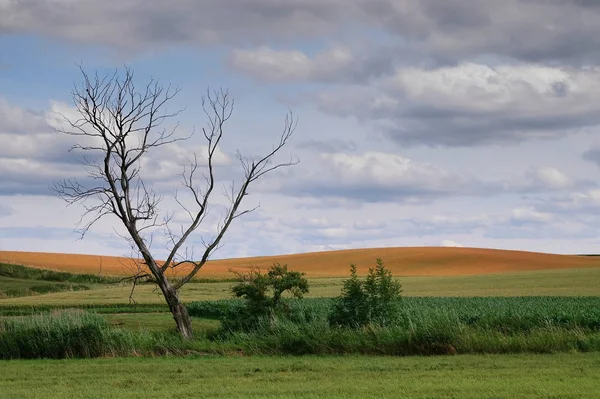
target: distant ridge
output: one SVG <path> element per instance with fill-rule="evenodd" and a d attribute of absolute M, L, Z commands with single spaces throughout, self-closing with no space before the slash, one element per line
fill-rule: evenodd
<path fill-rule="evenodd" d="M 380 257 L 395 276 L 434 276 L 473 275 L 516 272 L 525 271 L 600 267 L 600 257 L 596 255 L 561 255 L 521 251 L 457 247 L 391 247 L 381 248 L 352 249 L 271 256 L 228 259 L 209 261 L 199 273 L 197 277 L 231 277 L 229 269 L 242 270 L 254 265 L 265 269 L 275 262 L 286 264 L 292 269 L 305 272 L 308 277 L 344 277 L 348 275 L 350 263 L 355 263 L 360 274 L 366 274 L 369 268 L 375 264 L 375 259 Z M 137 266 L 132 259 L 121 257 L 10 251 L 0 251 L 0 262 L 11 263 L 63 271 L 109 275 L 129 275 Z"/>

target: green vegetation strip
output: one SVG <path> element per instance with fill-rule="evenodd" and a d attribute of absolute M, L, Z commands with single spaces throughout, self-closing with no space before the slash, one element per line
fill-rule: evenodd
<path fill-rule="evenodd" d="M 168 312 L 169 310 L 166 304 L 141 304 L 118 303 L 114 304 L 93 304 L 71 305 L 4 305 L 0 306 L 0 317 L 5 316 L 22 316 L 39 314 L 55 310 L 72 309 L 81 309 L 93 313 L 109 314 L 120 313 L 153 313 Z"/>
<path fill-rule="evenodd" d="M 12 264 L 0 263 L 0 299 L 5 298 L 25 297 L 50 293 L 69 291 L 83 291 L 91 289 L 90 284 L 109 284 L 117 282 L 117 278 L 107 277 L 89 274 L 76 274 L 35 268 Z"/>
<path fill-rule="evenodd" d="M 92 274 L 79 274 L 29 267 L 12 264 L 0 263 L 0 276 L 23 279 L 48 281 L 57 282 L 64 282 L 88 284 L 109 284 L 118 282 L 121 279 L 117 277 L 110 277 Z"/>
<path fill-rule="evenodd" d="M 20 279 L 0 276 L 0 299 L 7 298 L 13 298 L 30 296 L 51 293 L 69 291 L 79 291 L 90 290 L 89 286 L 81 284 L 61 283 L 54 283 L 41 280 L 34 280 Z"/>
<path fill-rule="evenodd" d="M 167 312 L 155 316 L 139 314 L 121 315 L 110 308 L 112 315 L 103 316 L 79 310 L 61 311 L 32 316 L 0 318 L 0 357 L 7 359 L 28 358 L 57 358 L 176 354 L 198 353 L 229 354 L 236 353 L 269 355 L 290 354 L 300 355 L 315 354 L 425 355 L 436 354 L 593 352 L 600 351 L 600 298 L 530 298 L 404 298 L 400 316 L 394 325 L 383 327 L 342 328 L 330 326 L 327 319 L 332 303 L 331 299 L 290 300 L 288 315 L 268 317 L 249 330 L 218 330 L 219 324 L 205 319 L 235 316 L 241 305 L 240 300 L 212 301 L 190 304 L 190 313 L 195 317 L 196 339 L 183 342 L 174 330 L 174 323 Z"/>
<path fill-rule="evenodd" d="M 187 398 L 191 397 L 244 399 L 249 398 L 366 398 L 445 399 L 450 398 L 473 399 L 537 399 L 541 398 L 596 399 L 600 390 L 600 353 L 585 354 L 523 355 L 465 355 L 449 357 L 368 357 L 354 356 L 332 357 L 202 357 L 180 358 L 166 357 L 149 359 L 129 358 L 122 359 L 7 361 L 0 362 L 0 391 L 5 399 L 32 397 L 55 398 L 75 397 L 80 398 Z"/>
<path fill-rule="evenodd" d="M 438 297 L 407 297 L 402 299 L 400 322 L 408 328 L 416 323 L 424 325 L 456 326 L 463 325 L 476 326 L 483 329 L 496 329 L 502 332 L 528 331 L 537 327 L 558 327 L 587 329 L 600 331 L 600 297 Z M 334 304 L 334 298 L 306 298 L 301 300 L 292 299 L 288 300 L 289 318 L 299 323 L 318 323 L 325 324 Z M 221 318 L 238 313 L 245 303 L 237 298 L 227 300 L 193 302 L 186 306 L 191 316 L 207 318 Z"/>

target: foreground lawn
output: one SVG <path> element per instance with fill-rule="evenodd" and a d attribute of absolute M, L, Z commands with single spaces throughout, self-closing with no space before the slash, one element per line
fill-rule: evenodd
<path fill-rule="evenodd" d="M 230 357 L 168 358 L 130 358 L 79 360 L 0 361 L 0 390 L 2 398 L 104 398 L 108 397 L 131 398 L 218 398 L 351 398 L 461 398 L 465 399 L 562 398 L 597 398 L 600 391 L 600 353 L 583 354 L 531 355 L 470 355 L 438 357 Z"/>

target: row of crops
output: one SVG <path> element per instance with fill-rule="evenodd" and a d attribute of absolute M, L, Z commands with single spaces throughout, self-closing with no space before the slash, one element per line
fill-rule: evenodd
<path fill-rule="evenodd" d="M 473 297 L 469 298 L 459 297 L 407 297 L 402 299 L 401 315 L 398 319 L 399 327 L 429 324 L 469 326 L 506 333 L 526 332 L 536 328 L 545 328 L 552 327 L 573 329 L 577 328 L 596 331 L 600 331 L 600 297 Z M 287 319 L 300 323 L 326 322 L 334 302 L 332 298 L 288 299 L 289 312 Z M 188 305 L 188 310 L 192 316 L 218 319 L 237 312 L 243 305 L 243 301 L 235 299 L 194 302 Z"/>

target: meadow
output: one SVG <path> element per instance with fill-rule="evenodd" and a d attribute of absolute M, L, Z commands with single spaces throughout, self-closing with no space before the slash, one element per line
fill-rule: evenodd
<path fill-rule="evenodd" d="M 120 358 L 60 360 L 7 361 L 0 362 L 0 391 L 5 399 L 33 397 L 54 398 L 104 398 L 108 397 L 131 398 L 299 398 L 390 398 L 421 399 L 427 398 L 496 399 L 539 399 L 543 398 L 580 399 L 596 399 L 600 390 L 600 353 L 538 355 L 466 355 L 450 357 L 322 356 L 289 357 L 239 356 L 208 356 L 141 358 Z"/>
<path fill-rule="evenodd" d="M 514 267 L 508 272 L 498 272 L 504 258 L 479 266 L 493 273 L 469 273 L 458 267 L 466 252 L 459 252 L 452 262 L 441 262 L 439 253 L 427 260 L 423 275 L 398 276 L 403 286 L 403 304 L 399 320 L 394 326 L 355 329 L 331 328 L 326 317 L 348 274 L 348 264 L 329 265 L 328 276 L 309 275 L 310 291 L 303 300 L 289 300 L 290 314 L 264 322 L 252 331 L 227 331 L 220 328 L 222 320 L 242 305 L 242 300 L 231 299 L 231 275 L 212 272 L 187 285 L 180 294 L 193 318 L 196 337 L 192 342 L 181 342 L 174 328 L 174 322 L 160 294 L 151 285 L 139 284 L 130 300 L 131 286 L 106 273 L 76 273 L 80 268 L 42 269 L 0 263 L 0 320 L 0 357 L 6 359 L 71 358 L 67 360 L 0 361 L 0 389 L 8 397 L 23 397 L 25 390 L 46 397 L 59 397 L 70 388 L 76 397 L 97 397 L 94 391 L 85 389 L 92 378 L 104 381 L 103 387 L 123 397 L 160 397 L 170 391 L 176 397 L 185 395 L 187 389 L 200 389 L 204 398 L 225 395 L 229 397 L 371 397 L 396 397 L 399 391 L 406 397 L 446 398 L 561 397 L 585 398 L 600 387 L 592 376 L 600 370 L 600 258 L 577 256 L 569 268 L 559 255 L 548 268 L 542 268 L 544 257 L 537 258 L 533 267 Z M 177 370 L 168 383 L 138 385 L 141 376 L 159 372 L 159 367 Z M 44 371 L 55 367 L 77 371 L 78 381 L 66 374 L 51 377 Z M 39 285 L 60 285 L 56 292 L 35 291 Z M 427 274 L 442 263 L 446 272 L 434 276 Z M 19 286 L 22 295 L 7 295 L 7 288 Z M 128 376 L 115 377 L 114 370 L 130 368 Z M 219 382 L 230 376 L 237 381 L 224 388 Z M 49 377 L 58 388 L 51 391 L 43 387 Z M 397 271 L 417 268 L 392 262 Z M 306 381 L 321 381 L 317 387 L 306 389 Z M 438 358 L 406 355 L 460 355 Z M 548 384 L 555 375 L 562 375 L 561 380 Z M 576 383 L 580 389 L 567 389 Z M 34 380 L 37 391 L 30 391 Z M 95 371 L 105 364 L 104 372 Z"/>

